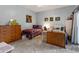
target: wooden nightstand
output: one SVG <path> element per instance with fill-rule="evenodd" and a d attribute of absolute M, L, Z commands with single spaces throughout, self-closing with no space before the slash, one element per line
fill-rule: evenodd
<path fill-rule="evenodd" d="M 47 40 L 47 31 L 42 31 L 42 39 L 45 43 Z"/>
<path fill-rule="evenodd" d="M 47 43 L 59 46 L 65 48 L 65 33 L 61 32 L 47 32 Z"/>

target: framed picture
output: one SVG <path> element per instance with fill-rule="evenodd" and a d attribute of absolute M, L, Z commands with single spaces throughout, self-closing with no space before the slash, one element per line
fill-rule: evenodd
<path fill-rule="evenodd" d="M 44 21 L 48 21 L 48 18 L 44 18 Z"/>
<path fill-rule="evenodd" d="M 32 23 L 32 16 L 28 15 L 26 15 L 26 22 L 28 23 Z"/>
<path fill-rule="evenodd" d="M 55 17 L 55 21 L 60 21 L 60 17 Z"/>
<path fill-rule="evenodd" d="M 50 17 L 50 21 L 53 21 L 53 17 Z"/>

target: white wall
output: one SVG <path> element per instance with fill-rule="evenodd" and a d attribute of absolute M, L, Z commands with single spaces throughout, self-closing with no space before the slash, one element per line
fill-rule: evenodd
<path fill-rule="evenodd" d="M 33 24 L 36 24 L 36 14 L 34 12 L 27 9 L 23 6 L 18 5 L 20 6 L 18 6 L 14 5 L 16 6 L 8 5 L 10 6 L 5 5 L 4 6 L 0 6 L 0 25 L 4 25 L 8 23 L 11 18 L 12 18 L 16 19 L 18 23 L 22 25 L 22 29 L 27 28 L 31 28 Z M 33 22 L 31 23 L 26 23 L 26 20 L 25 15 L 31 15 L 32 17 Z"/>
<path fill-rule="evenodd" d="M 41 12 L 37 13 L 33 13 L 35 12 L 29 10 L 25 8 L 27 6 L 23 6 L 19 5 L 19 6 L 14 5 L 16 6 L 8 5 L 9 6 L 5 5 L 3 6 L 2 4 L 0 7 L 0 25 L 4 25 L 8 23 L 11 18 L 12 18 L 16 19 L 18 23 L 22 25 L 22 29 L 27 28 L 32 28 L 32 25 L 38 23 L 36 24 L 40 24 L 43 25 L 44 23 L 44 19 L 45 17 L 49 17 L 54 16 L 55 17 L 56 16 L 60 16 L 61 17 L 61 21 L 56 23 L 55 21 L 51 22 L 48 23 L 50 23 L 56 25 L 54 24 L 58 24 L 60 26 L 64 26 L 65 22 L 65 21 L 68 15 L 69 16 L 70 15 L 74 8 L 74 6 L 63 8 L 52 10 Z M 26 20 L 25 15 L 31 15 L 32 16 L 33 22 L 31 23 L 26 23 Z"/>
<path fill-rule="evenodd" d="M 65 25 L 65 21 L 70 14 L 71 14 L 75 7 L 76 6 L 67 6 L 69 7 L 65 7 L 53 10 L 45 11 L 37 13 L 37 24 L 44 25 L 45 21 L 44 23 L 44 18 L 47 17 L 54 17 L 59 16 L 61 19 L 62 20 L 57 22 L 55 21 L 50 21 L 52 22 L 48 21 L 48 23 L 49 23 L 53 26 L 60 26 L 60 27 Z M 55 19 L 54 18 L 54 20 L 55 20 Z"/>

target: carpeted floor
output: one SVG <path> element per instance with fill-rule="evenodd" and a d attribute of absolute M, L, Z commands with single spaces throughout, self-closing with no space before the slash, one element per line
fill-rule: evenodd
<path fill-rule="evenodd" d="M 31 40 L 26 39 L 28 38 L 23 37 L 22 40 L 19 40 L 15 42 L 12 42 L 11 45 L 12 45 L 16 48 L 11 52 L 14 53 L 73 53 L 77 52 L 75 53 L 79 52 L 79 46 L 77 45 L 66 45 L 66 49 L 58 47 L 59 46 L 56 46 L 48 44 L 44 41 L 42 39 L 41 35 L 40 35 L 36 37 Z"/>

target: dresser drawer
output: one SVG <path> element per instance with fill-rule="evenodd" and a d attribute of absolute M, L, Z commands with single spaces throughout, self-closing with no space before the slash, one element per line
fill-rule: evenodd
<path fill-rule="evenodd" d="M 56 45 L 62 47 L 66 48 L 65 47 L 65 34 L 64 33 L 56 32 L 48 32 L 47 35 L 47 42 L 50 44 Z"/>
<path fill-rule="evenodd" d="M 17 25 L 6 25 L 8 26 L 4 25 L 0 25 L 0 41 L 3 41 L 9 43 L 18 39 L 21 37 L 21 26 Z"/>

